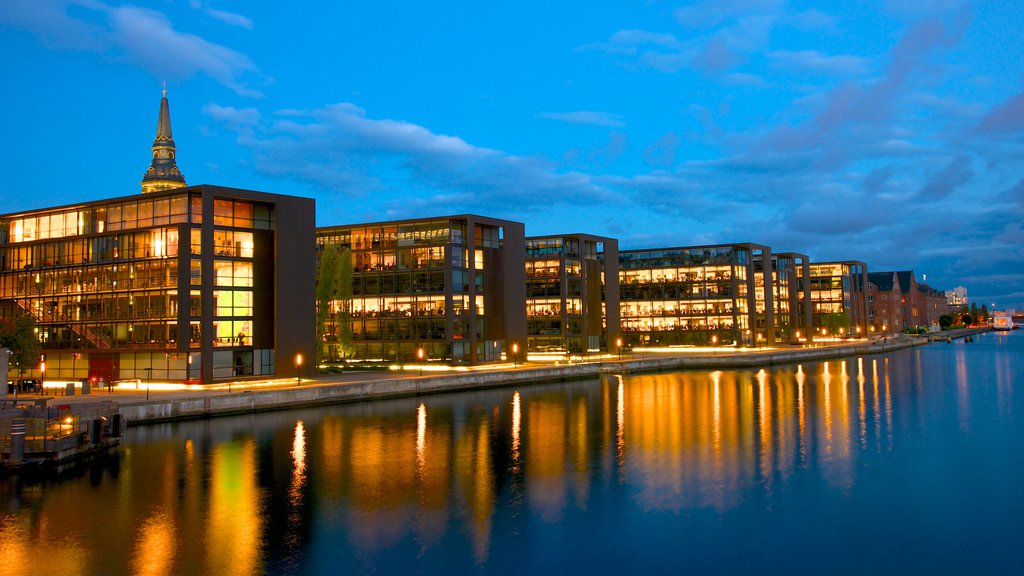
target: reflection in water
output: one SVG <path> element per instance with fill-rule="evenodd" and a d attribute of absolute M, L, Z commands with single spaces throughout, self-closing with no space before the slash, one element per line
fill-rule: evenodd
<path fill-rule="evenodd" d="M 256 474 L 257 466 L 256 447 L 252 437 L 223 443 L 215 447 L 211 458 L 208 507 L 206 568 L 208 573 L 240 575 L 253 574 L 260 568 L 263 525 L 264 518 L 260 509 L 260 497 Z"/>
<path fill-rule="evenodd" d="M 894 430 L 919 415 L 905 412 L 928 400 L 914 390 L 922 369 L 876 357 L 745 371 L 684 372 L 650 375 L 617 375 L 590 381 L 362 404 L 130 430 L 121 462 L 101 466 L 89 477 L 27 489 L 18 479 L 0 485 L 8 511 L 0 515 L 0 547 L 4 555 L 3 570 L 28 574 L 45 558 L 48 573 L 105 573 L 176 574 L 200 569 L 214 574 L 258 574 L 264 572 L 372 571 L 392 572 L 427 558 L 464 559 L 452 572 L 463 572 L 519 555 L 516 545 L 537 546 L 538 530 L 554 530 L 585 517 L 580 533 L 615 529 L 621 514 L 658 515 L 698 523 L 701 511 L 712 510 L 719 519 L 741 510 L 775 506 L 778 498 L 808 498 L 819 489 L 853 495 L 864 470 L 877 471 L 878 460 L 904 441 Z M 996 390 L 979 400 L 968 349 L 961 345 L 954 351 L 956 416 L 960 432 L 970 431 L 977 413 L 997 403 L 1000 415 L 1012 415 L 1014 364 L 1001 358 L 991 364 Z"/>

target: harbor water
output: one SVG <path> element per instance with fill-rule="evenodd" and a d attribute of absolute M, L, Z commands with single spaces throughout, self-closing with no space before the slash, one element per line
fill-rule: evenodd
<path fill-rule="evenodd" d="M 136 574 L 531 573 L 1024 574 L 1024 333 L 1018 330 L 871 356 L 750 370 L 609 376 L 596 380 L 457 393 L 129 428 L 117 456 L 78 467 L 59 477 L 7 476 L 0 480 L 0 574 Z"/>

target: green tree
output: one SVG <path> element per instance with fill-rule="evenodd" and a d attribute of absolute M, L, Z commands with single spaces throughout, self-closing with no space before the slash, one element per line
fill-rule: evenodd
<path fill-rule="evenodd" d="M 31 316 L 25 315 L 12 321 L 0 319 L 0 347 L 11 349 L 10 365 L 17 368 L 19 375 L 23 375 L 27 370 L 37 366 L 40 358 L 40 344 L 35 331 L 35 321 Z"/>
<path fill-rule="evenodd" d="M 967 313 L 962 314 L 961 318 L 961 322 L 965 325 L 969 325 L 973 324 L 973 317 L 969 312 Z"/>
<path fill-rule="evenodd" d="M 339 303 L 338 314 L 336 320 L 339 347 L 343 359 L 347 359 L 353 352 L 353 342 L 351 310 L 353 291 L 353 257 L 350 249 L 346 247 L 340 252 L 336 280 L 336 298 Z"/>
<path fill-rule="evenodd" d="M 844 311 L 840 313 L 832 313 L 824 315 L 822 319 L 823 326 L 828 332 L 828 336 L 840 336 L 840 329 L 842 329 L 842 335 L 850 335 L 851 320 L 849 313 Z"/>
<path fill-rule="evenodd" d="M 975 324 L 979 323 L 979 311 L 978 307 L 976 303 L 971 303 L 970 312 L 972 319 L 971 324 Z"/>
<path fill-rule="evenodd" d="M 954 317 L 949 314 L 942 314 L 939 319 L 939 323 L 940 327 L 944 330 L 949 329 L 952 325 L 954 321 Z"/>
<path fill-rule="evenodd" d="M 327 324 L 336 292 L 339 261 L 339 255 L 336 245 L 326 245 L 320 255 L 317 272 L 315 298 L 316 314 L 317 364 L 319 364 L 323 359 L 326 346 L 325 339 Z"/>
<path fill-rule="evenodd" d="M 981 318 L 982 320 L 987 322 L 989 319 L 989 312 L 986 305 L 982 304 L 980 311 Z"/>

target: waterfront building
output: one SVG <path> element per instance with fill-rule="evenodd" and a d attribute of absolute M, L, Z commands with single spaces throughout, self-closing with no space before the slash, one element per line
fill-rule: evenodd
<path fill-rule="evenodd" d="M 310 356 L 313 350 L 313 259 L 314 200 L 208 185 L 188 187 L 177 166 L 166 91 L 161 100 L 151 165 L 142 180 L 142 194 L 0 215 L 0 315 L 7 317 L 30 315 L 35 321 L 44 359 L 32 375 L 58 379 L 150 380 L 210 383 L 220 379 L 295 374 L 294 358 Z"/>
<path fill-rule="evenodd" d="M 966 286 L 958 286 L 951 290 L 946 290 L 945 293 L 947 304 L 947 310 L 952 313 L 960 312 L 963 308 L 969 305 Z"/>
<path fill-rule="evenodd" d="M 629 346 L 690 344 L 697 345 L 761 345 L 773 343 L 775 339 L 774 304 L 774 290 L 765 289 L 766 268 L 763 264 L 772 260 L 770 248 L 759 244 L 741 243 L 716 245 L 640 250 L 619 251 L 619 271 L 621 322 L 624 338 Z"/>
<path fill-rule="evenodd" d="M 526 321 L 524 224 L 471 214 L 439 217 L 316 228 L 316 250 L 336 249 L 352 258 L 352 299 L 348 302 L 333 301 L 333 308 L 346 310 L 352 325 L 329 327 L 326 334 L 328 344 L 335 343 L 350 327 L 351 345 L 342 355 L 351 360 L 408 362 L 420 359 L 420 349 L 424 360 L 467 364 L 499 361 L 515 348 L 526 352 Z"/>
<path fill-rule="evenodd" d="M 882 335 L 898 334 L 904 328 L 903 315 L 903 298 L 896 272 L 870 272 L 868 276 L 866 295 L 868 310 L 868 316 L 869 332 Z"/>
<path fill-rule="evenodd" d="M 526 239 L 525 274 L 526 282 L 527 346 L 530 351 L 576 354 L 613 350 L 617 352 L 616 343 L 620 335 L 618 259 L 618 243 L 615 239 L 584 234 L 559 235 L 530 237 Z"/>
<path fill-rule="evenodd" d="M 312 242 L 314 200 L 229 188 L 201 185 L 0 216 L 0 314 L 10 317 L 27 314 L 34 317 L 45 358 L 45 377 L 63 379 L 145 380 L 211 382 L 221 378 L 294 374 L 293 356 L 312 353 L 314 257 L 307 248 Z"/>
<path fill-rule="evenodd" d="M 829 337 L 866 335 L 869 331 L 867 320 L 866 289 L 867 285 L 867 267 L 863 262 L 855 261 L 811 262 L 806 276 L 800 277 L 801 297 L 810 298 L 811 305 L 812 323 L 816 333 Z M 841 327 L 842 334 L 827 333 L 827 323 L 826 318 L 830 315 L 844 315 L 846 325 Z"/>
<path fill-rule="evenodd" d="M 806 283 L 801 287 L 799 277 L 809 275 L 809 258 L 803 254 L 788 252 L 786 253 L 773 253 L 771 257 L 773 274 L 771 284 L 773 291 L 772 299 L 775 306 L 774 320 L 775 324 L 775 341 L 782 342 L 811 341 L 814 337 L 811 300 L 809 294 L 810 287 Z"/>

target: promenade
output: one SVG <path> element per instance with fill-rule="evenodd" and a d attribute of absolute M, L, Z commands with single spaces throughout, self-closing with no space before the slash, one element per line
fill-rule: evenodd
<path fill-rule="evenodd" d="M 51 405 L 85 406 L 99 402 L 115 402 L 130 426 L 152 423 L 320 405 L 422 395 L 456 391 L 596 378 L 603 374 L 621 374 L 698 369 L 702 370 L 762 368 L 777 365 L 877 354 L 928 344 L 930 340 L 924 337 L 899 336 L 801 347 L 784 347 L 741 350 L 731 349 L 686 349 L 652 352 L 638 351 L 615 355 L 604 355 L 573 363 L 539 362 L 509 363 L 443 371 L 421 370 L 416 366 L 387 370 L 352 370 L 337 374 L 323 374 L 301 379 L 290 378 L 256 381 L 243 381 L 203 386 L 167 386 L 156 383 L 121 384 L 111 389 L 93 389 L 89 395 L 56 396 L 52 388 L 41 395 L 30 394 L 18 396 L 21 402 L 49 396 Z M 985 328 L 945 332 L 942 340 L 971 336 L 989 330 Z"/>

